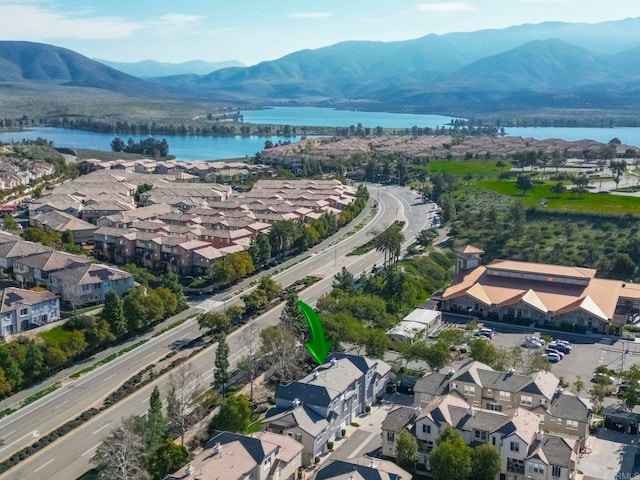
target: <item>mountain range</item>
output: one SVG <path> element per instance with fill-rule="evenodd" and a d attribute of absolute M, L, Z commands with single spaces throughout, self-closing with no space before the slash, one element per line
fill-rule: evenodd
<path fill-rule="evenodd" d="M 133 76 L 143 79 L 152 79 L 156 77 L 193 74 L 198 75 L 204 75 L 224 68 L 235 67 L 244 67 L 245 65 L 238 61 L 234 60 L 215 62 L 208 62 L 201 60 L 192 60 L 180 63 L 165 63 L 152 60 L 144 60 L 137 62 L 116 62 L 107 60 L 93 59 L 99 62 L 110 67 Z"/>
<path fill-rule="evenodd" d="M 146 81 L 59 47 L 23 42 L 0 42 L 0 82 L 22 83 L 33 82 L 98 88 L 131 94 L 174 96 L 245 101 L 267 104 L 310 104 L 351 108 L 455 114 L 479 111 L 530 109 L 549 107 L 627 109 L 640 107 L 640 17 L 594 24 L 579 24 L 552 22 L 473 32 L 429 35 L 417 39 L 394 42 L 349 41 L 314 50 L 301 50 L 278 59 L 247 67 L 233 66 L 202 74 L 155 76 L 160 71 L 168 72 L 186 65 L 146 70 L 154 81 Z M 141 62 L 127 71 L 145 78 L 144 67 L 157 63 Z"/>

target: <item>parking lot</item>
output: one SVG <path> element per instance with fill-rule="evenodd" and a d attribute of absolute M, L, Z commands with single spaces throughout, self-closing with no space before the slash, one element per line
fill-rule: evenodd
<path fill-rule="evenodd" d="M 599 338 L 590 338 L 585 336 L 571 335 L 558 333 L 557 338 L 565 339 L 573 343 L 574 347 L 570 353 L 565 355 L 563 359 L 552 365 L 551 371 L 565 382 L 571 384 L 579 375 L 587 388 L 594 371 L 600 365 L 604 365 L 608 368 L 616 371 L 628 369 L 632 364 L 640 364 L 640 343 L 621 341 L 611 344 L 607 342 L 598 342 Z M 512 347 L 520 344 L 524 338 L 532 335 L 540 336 L 540 332 L 517 333 L 507 333 L 498 326 L 492 342 L 496 347 Z"/>

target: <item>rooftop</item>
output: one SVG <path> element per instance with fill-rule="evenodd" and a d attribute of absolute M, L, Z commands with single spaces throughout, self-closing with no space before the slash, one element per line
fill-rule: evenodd
<path fill-rule="evenodd" d="M 52 293 L 47 291 L 39 292 L 11 287 L 10 287 L 3 290 L 1 294 L 2 298 L 2 302 L 0 306 L 0 313 L 7 313 L 16 310 L 21 305 L 34 305 L 57 298 L 57 296 Z"/>

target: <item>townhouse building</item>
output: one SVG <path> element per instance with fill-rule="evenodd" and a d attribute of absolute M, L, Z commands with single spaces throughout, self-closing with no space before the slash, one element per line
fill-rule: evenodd
<path fill-rule="evenodd" d="M 341 437 L 343 429 L 352 422 L 372 404 L 384 389 L 389 379 L 390 367 L 385 362 L 361 356 L 334 353 L 329 356 L 326 363 L 318 367 L 309 375 L 301 380 L 278 386 L 275 395 L 275 408 L 269 411 L 263 423 L 263 429 L 267 431 L 290 436 L 303 445 L 302 462 L 305 466 L 313 464 L 315 457 L 327 451 L 327 443 Z"/>
<path fill-rule="evenodd" d="M 1 298 L 0 309 L 0 337 L 4 337 L 16 334 L 60 320 L 60 314 L 59 297 L 49 292 L 38 292 L 17 288 L 10 287 L 3 290 L 0 294 Z"/>
<path fill-rule="evenodd" d="M 298 468 L 301 464 L 301 457 L 302 445 L 291 438 L 267 432 L 261 432 L 250 435 L 245 435 L 227 432 L 214 432 L 205 445 L 203 451 L 193 458 L 187 466 L 168 476 L 164 480 L 195 480 L 221 478 L 228 480 L 295 480 Z"/>
<path fill-rule="evenodd" d="M 469 407 L 485 409 L 489 411 L 504 412 L 517 408 L 523 408 L 535 414 L 539 419 L 541 431 L 575 437 L 580 448 L 584 447 L 589 436 L 589 426 L 592 414 L 587 404 L 576 396 L 564 391 L 560 386 L 559 379 L 552 373 L 541 371 L 528 375 L 519 374 L 512 370 L 507 372 L 499 372 L 480 362 L 470 361 L 457 371 L 450 370 L 446 373 L 432 373 L 418 380 L 414 388 L 414 401 L 416 407 L 421 408 L 451 393 L 464 400 Z"/>
<path fill-rule="evenodd" d="M 14 274 L 17 281 L 24 287 L 29 287 L 38 286 L 46 288 L 50 288 L 50 275 L 55 272 L 59 271 L 74 265 L 86 264 L 90 263 L 89 258 L 83 256 L 71 254 L 59 251 L 48 251 L 20 258 L 14 260 Z"/>
<path fill-rule="evenodd" d="M 72 265 L 62 270 L 51 273 L 50 282 L 52 292 L 60 296 L 63 301 L 76 308 L 88 305 L 103 303 L 106 294 L 110 291 L 116 291 L 121 297 L 134 287 L 134 279 L 132 275 L 122 270 L 102 264 L 81 264 L 79 265 Z"/>

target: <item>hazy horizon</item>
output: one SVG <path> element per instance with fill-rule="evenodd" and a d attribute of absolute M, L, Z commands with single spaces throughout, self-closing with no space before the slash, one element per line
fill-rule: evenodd
<path fill-rule="evenodd" d="M 325 0 L 306 7 L 291 0 L 265 1 L 253 6 L 246 0 L 220 3 L 201 0 L 172 3 L 151 0 L 99 2 L 91 0 L 79 4 L 68 0 L 0 0 L 0 15 L 3 19 L 2 39 L 41 42 L 71 49 L 91 58 L 130 63 L 145 60 L 174 63 L 196 60 L 215 62 L 235 60 L 250 65 L 277 58 L 302 49 L 314 49 L 349 40 L 396 41 L 418 38 L 430 34 L 473 31 L 552 21 L 575 23 L 596 23 L 640 16 L 640 3 L 628 0 L 517 0 L 407 1 L 355 0 L 348 3 L 335 0 Z"/>

